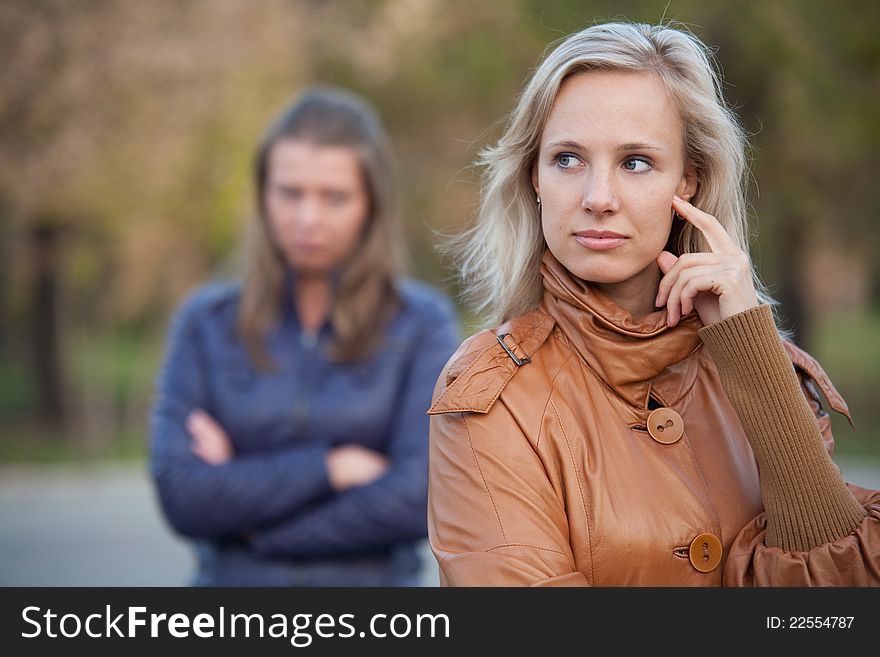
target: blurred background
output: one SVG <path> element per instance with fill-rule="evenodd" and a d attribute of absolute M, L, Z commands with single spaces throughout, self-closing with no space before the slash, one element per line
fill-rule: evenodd
<path fill-rule="evenodd" d="M 145 466 L 150 405 L 169 315 L 187 293 L 207 279 L 236 276 L 242 226 L 253 210 L 250 167 L 254 148 L 269 118 L 304 85 L 326 83 L 353 88 L 377 106 L 395 143 L 413 275 L 456 295 L 454 282 L 431 248 L 437 232 L 452 233 L 470 221 L 478 201 L 478 178 L 471 165 L 481 147 L 496 138 L 524 80 L 549 43 L 600 19 L 680 20 L 717 49 L 728 95 L 752 137 L 754 255 L 799 343 L 816 356 L 851 407 L 858 431 L 835 416 L 836 455 L 851 481 L 880 487 L 880 197 L 877 169 L 880 131 L 880 2 L 765 0 L 759 2 L 462 0 L 158 0 L 150 3 L 103 0 L 0 0 L 0 556 L 0 585 L 172 585 L 185 583 L 191 565 L 186 547 L 169 532 L 157 511 Z M 478 323 L 462 312 L 462 327 L 467 335 Z"/>

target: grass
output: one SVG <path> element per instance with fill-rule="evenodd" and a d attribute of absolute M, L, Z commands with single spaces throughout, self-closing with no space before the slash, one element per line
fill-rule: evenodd
<path fill-rule="evenodd" d="M 71 441 L 51 429 L 37 427 L 23 423 L 12 425 L 4 423 L 3 430 L 3 438 L 0 442 L 0 464 L 90 462 L 118 461 L 129 462 L 141 462 L 147 458 L 147 439 L 145 433 L 120 435 L 102 445 L 92 448 Z"/>
<path fill-rule="evenodd" d="M 161 357 L 163 335 L 132 330 L 97 336 L 83 333 L 68 336 L 65 366 L 69 412 L 65 431 L 32 416 L 37 391 L 21 358 L 10 358 L 0 370 L 0 463 L 124 460 L 128 461 L 143 460 L 147 452 L 148 415 L 153 393 L 153 384 Z"/>
<path fill-rule="evenodd" d="M 847 402 L 857 428 L 855 432 L 850 428 L 845 418 L 837 413 L 831 412 L 836 445 L 836 454 L 880 456 L 880 405 L 877 400 L 880 389 L 880 307 L 868 311 L 828 316 L 820 321 L 816 328 L 813 354 L 821 364 L 838 390 Z"/>

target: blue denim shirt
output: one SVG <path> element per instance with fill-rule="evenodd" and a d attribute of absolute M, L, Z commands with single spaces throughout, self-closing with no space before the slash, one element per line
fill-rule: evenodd
<path fill-rule="evenodd" d="M 332 330 L 326 325 L 312 341 L 300 329 L 290 293 L 277 327 L 267 336 L 266 345 L 278 368 L 269 372 L 255 370 L 235 332 L 240 290 L 236 283 L 213 283 L 200 289 L 186 301 L 173 320 L 152 417 L 150 465 L 162 508 L 173 529 L 195 540 L 199 568 L 195 585 L 358 585 L 391 586 L 412 583 L 420 565 L 415 546 L 426 534 L 428 419 L 426 413 L 437 377 L 459 342 L 455 310 L 445 296 L 425 285 L 406 280 L 399 285 L 403 305 L 386 330 L 384 342 L 372 356 L 354 364 L 333 363 L 326 354 Z M 324 457 L 330 448 L 352 442 L 380 452 L 390 458 L 389 472 L 374 482 L 337 493 L 330 487 Z M 185 420 L 194 408 L 203 408 L 225 428 L 234 446 L 235 458 L 221 465 L 208 465 L 191 452 Z"/>

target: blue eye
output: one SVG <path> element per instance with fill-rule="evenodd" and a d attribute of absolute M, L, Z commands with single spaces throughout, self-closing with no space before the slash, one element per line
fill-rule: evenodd
<path fill-rule="evenodd" d="M 650 162 L 644 158 L 638 157 L 630 157 L 624 161 L 623 165 L 626 170 L 634 172 L 639 172 L 647 171 L 651 166 Z"/>
<path fill-rule="evenodd" d="M 579 163 L 579 159 L 574 155 L 570 153 L 562 153 L 556 156 L 556 161 L 559 166 L 564 169 L 574 168 Z"/>

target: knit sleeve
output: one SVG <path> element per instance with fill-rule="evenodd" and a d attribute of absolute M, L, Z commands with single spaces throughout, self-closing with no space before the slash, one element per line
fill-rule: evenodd
<path fill-rule="evenodd" d="M 731 585 L 838 585 L 880 583 L 880 493 L 845 485 L 822 440 L 831 445 L 830 426 L 817 404 L 812 406 L 779 339 L 769 305 L 750 309 L 699 331 L 715 361 L 726 393 L 738 415 L 756 456 L 761 476 L 761 490 L 765 511 L 745 527 L 734 541 L 725 566 L 725 583 Z"/>
<path fill-rule="evenodd" d="M 847 483 L 847 489 L 868 513 L 851 534 L 805 551 L 788 551 L 778 547 L 769 547 L 766 541 L 768 521 L 768 513 L 761 513 L 744 527 L 733 541 L 725 564 L 722 581 L 724 586 L 880 586 L 880 491 L 868 490 Z"/>

